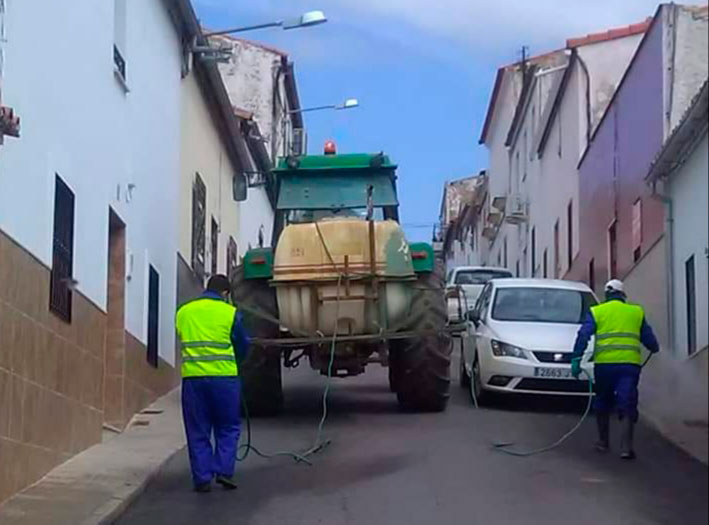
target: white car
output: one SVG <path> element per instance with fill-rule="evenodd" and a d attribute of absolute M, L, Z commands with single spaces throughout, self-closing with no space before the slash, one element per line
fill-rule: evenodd
<path fill-rule="evenodd" d="M 576 380 L 571 374 L 570 361 L 577 332 L 590 307 L 596 304 L 597 300 L 590 288 L 582 283 L 541 279 L 501 279 L 491 281 L 486 285 L 475 306 L 466 314 L 466 328 L 462 335 L 462 348 L 460 366 L 461 386 L 468 387 L 479 402 L 483 402 L 490 392 L 506 393 L 570 395 L 583 396 L 589 393 L 588 379 Z M 582 364 L 583 370 L 592 375 L 592 366 L 585 355 Z"/>
<path fill-rule="evenodd" d="M 467 266 L 465 267 L 457 267 L 449 272 L 446 285 L 447 291 L 448 319 L 452 322 L 457 322 L 462 321 L 461 317 L 466 311 L 472 309 L 484 287 L 491 279 L 508 278 L 513 277 L 512 273 L 506 268 L 483 267 L 477 266 Z"/>

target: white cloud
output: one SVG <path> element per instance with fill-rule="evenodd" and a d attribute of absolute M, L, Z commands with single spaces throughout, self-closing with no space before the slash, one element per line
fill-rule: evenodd
<path fill-rule="evenodd" d="M 364 22 L 386 29 L 389 25 L 402 21 L 412 25 L 427 33 L 450 38 L 485 48 L 515 43 L 535 45 L 541 45 L 556 41 L 559 47 L 563 46 L 565 39 L 637 22 L 654 14 L 658 4 L 656 0 L 439 0 L 433 2 L 428 0 L 340 0 L 339 7 L 360 16 Z"/>
<path fill-rule="evenodd" d="M 326 29 L 328 37 L 315 34 L 323 29 L 305 30 L 291 41 L 297 46 L 307 48 L 309 56 L 319 56 L 318 46 L 324 40 L 335 41 L 338 28 L 356 32 L 362 36 L 370 35 L 374 40 L 394 42 L 422 53 L 440 56 L 445 53 L 445 46 L 452 45 L 477 60 L 495 62 L 513 58 L 520 46 L 529 45 L 533 53 L 563 47 L 566 39 L 638 22 L 654 14 L 658 5 L 657 0 L 368 0 L 338 0 L 332 3 L 321 0 L 263 0 L 249 4 L 235 3 L 231 0 L 194 0 L 198 8 L 206 7 L 217 8 L 231 19 L 242 20 L 247 23 L 296 15 L 311 9 L 323 9 L 331 20 Z"/>

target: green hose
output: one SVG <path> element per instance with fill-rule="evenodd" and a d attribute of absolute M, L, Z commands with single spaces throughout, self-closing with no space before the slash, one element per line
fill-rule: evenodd
<path fill-rule="evenodd" d="M 317 434 L 312 446 L 304 452 L 300 453 L 289 451 L 279 451 L 272 453 L 263 453 L 252 444 L 251 422 L 245 398 L 242 394 L 242 403 L 246 425 L 247 442 L 238 447 L 236 460 L 241 463 L 246 460 L 251 452 L 264 459 L 272 459 L 280 457 L 287 457 L 291 458 L 298 463 L 312 464 L 308 458 L 317 453 L 332 443 L 330 439 L 323 439 L 324 429 L 328 414 L 328 406 L 327 402 L 330 390 L 337 338 L 337 319 L 339 318 L 340 300 L 340 289 L 342 277 L 340 274 L 337 284 L 336 318 L 336 324 L 331 342 L 330 353 L 327 374 L 326 384 L 322 398 L 322 414 L 317 429 Z"/>
<path fill-rule="evenodd" d="M 553 450 L 562 444 L 578 430 L 583 424 L 590 413 L 593 402 L 593 380 L 585 370 L 581 372 L 588 377 L 589 389 L 588 401 L 583 414 L 577 424 L 560 438 L 558 440 L 547 446 L 529 451 L 520 451 L 507 448 L 516 444 L 513 442 L 492 441 L 491 445 L 494 450 L 516 457 L 529 457 Z M 475 389 L 471 387 L 471 393 L 475 407 L 479 409 L 479 405 L 475 393 Z M 644 368 L 652 357 L 651 353 L 640 368 Z"/>
<path fill-rule="evenodd" d="M 589 378 L 589 390 L 588 401 L 584 413 L 576 425 L 555 442 L 547 446 L 537 449 L 529 451 L 519 451 L 506 448 L 515 444 L 511 442 L 492 442 L 493 449 L 515 457 L 528 457 L 543 453 L 554 449 L 562 444 L 578 430 L 587 418 L 591 410 L 593 401 L 593 381 L 587 373 L 583 371 Z M 474 389 L 470 389 L 473 394 L 473 399 L 477 408 L 477 401 L 474 395 Z"/>

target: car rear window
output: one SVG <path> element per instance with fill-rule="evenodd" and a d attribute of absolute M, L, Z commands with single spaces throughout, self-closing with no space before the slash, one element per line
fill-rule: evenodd
<path fill-rule="evenodd" d="M 498 270 L 465 270 L 463 271 L 459 271 L 456 275 L 455 284 L 462 285 L 483 285 L 493 279 L 504 278 L 508 278 L 512 277 L 512 273 Z"/>
<path fill-rule="evenodd" d="M 521 287 L 519 288 L 500 288 L 496 292 L 492 314 L 493 320 L 502 321 L 533 322 L 570 324 L 581 323 L 591 307 L 597 303 L 592 293 L 572 290 L 557 289 L 553 288 Z"/>

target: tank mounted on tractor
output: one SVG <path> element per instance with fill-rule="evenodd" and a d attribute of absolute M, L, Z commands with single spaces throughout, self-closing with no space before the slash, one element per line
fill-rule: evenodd
<path fill-rule="evenodd" d="M 282 367 L 294 367 L 305 357 L 314 370 L 337 377 L 355 376 L 364 372 L 368 364 L 377 363 L 389 367 L 389 383 L 401 406 L 409 410 L 443 411 L 448 403 L 450 378 L 451 339 L 446 329 L 446 310 L 443 263 L 436 259 L 431 245 L 424 243 L 409 244 L 399 223 L 396 167 L 385 154 L 336 154 L 331 145 L 324 155 L 283 158 L 273 172 L 277 197 L 272 248 L 250 249 L 232 277 L 234 301 L 244 314 L 245 322 L 256 346 L 240 368 L 249 413 L 265 415 L 277 413 L 283 406 Z"/>

